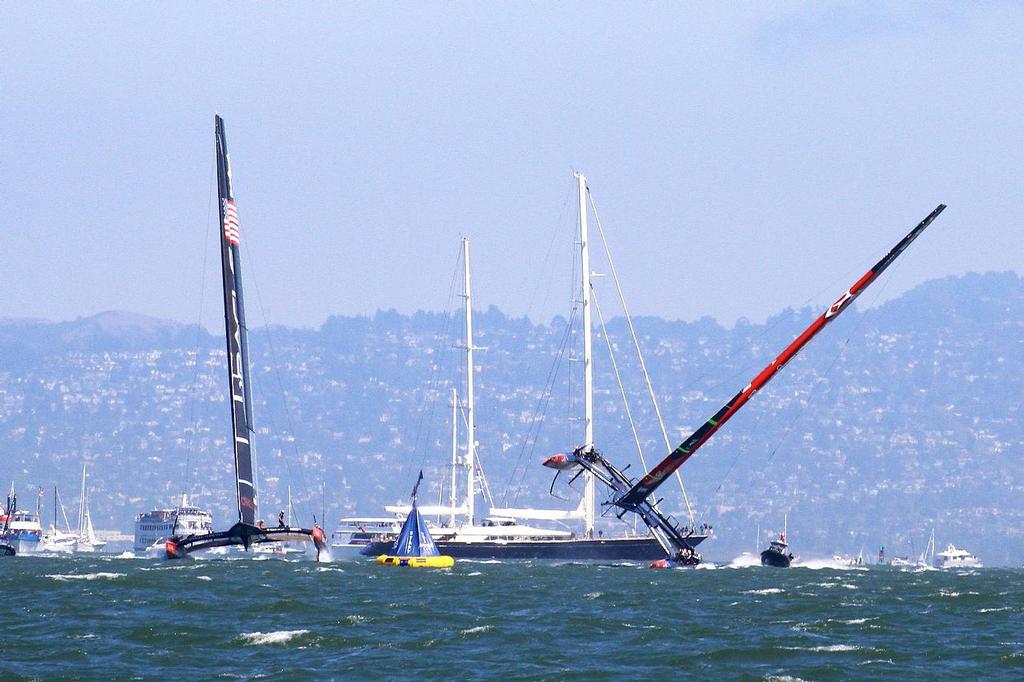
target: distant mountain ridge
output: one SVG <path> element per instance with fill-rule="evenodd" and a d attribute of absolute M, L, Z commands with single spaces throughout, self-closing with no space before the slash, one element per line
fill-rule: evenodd
<path fill-rule="evenodd" d="M 933 523 L 940 541 L 966 545 L 990 563 L 1019 563 L 1024 556 L 1024 452 L 1019 399 L 1024 390 L 1024 280 L 1012 272 L 935 279 L 869 311 L 851 310 L 813 343 L 681 470 L 698 513 L 719 531 L 706 553 L 725 558 L 755 546 L 754 529 L 774 530 L 788 512 L 793 545 L 800 554 L 868 551 L 884 543 L 891 554 L 919 550 Z M 73 321 L 0 320 L 0 480 L 14 479 L 20 489 L 58 485 L 72 505 L 82 460 L 92 461 L 92 505 L 98 526 L 130 529 L 132 516 L 187 489 L 223 522 L 233 513 L 222 341 L 199 327 L 129 313 L 109 312 Z M 449 456 L 449 384 L 462 381 L 458 345 L 459 314 L 379 312 L 372 316 L 332 316 L 317 330 L 273 327 L 271 344 L 262 329 L 251 330 L 261 508 L 277 510 L 291 484 L 302 519 L 321 513 L 320 482 L 329 521 L 348 514 L 378 514 L 384 505 L 402 499 L 415 470 L 425 468 L 427 496 L 439 494 Z M 542 398 L 561 343 L 566 338 L 563 317 L 539 325 L 491 307 L 476 314 L 478 354 L 478 434 L 482 463 L 497 503 L 567 505 L 548 497 L 549 472 L 537 464 L 545 455 L 575 446 L 578 428 L 565 370 L 579 366 L 564 357 L 545 408 Z M 729 329 L 709 317 L 690 322 L 643 316 L 635 320 L 673 445 L 718 409 L 821 311 L 786 309 L 760 325 L 741 320 Z M 595 361 L 597 446 L 617 462 L 641 468 L 600 334 Z M 607 324 L 650 466 L 664 449 L 643 390 L 623 319 Z M 683 505 L 666 484 L 667 504 L 678 515 Z M 534 428 L 532 417 L 544 410 L 544 428 Z"/>

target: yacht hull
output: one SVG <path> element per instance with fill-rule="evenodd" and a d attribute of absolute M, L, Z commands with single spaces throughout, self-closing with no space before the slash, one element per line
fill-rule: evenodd
<path fill-rule="evenodd" d="M 791 555 L 789 555 L 770 549 L 768 549 L 761 552 L 761 561 L 762 565 L 775 567 L 786 568 L 790 567 L 792 559 Z"/>
<path fill-rule="evenodd" d="M 608 561 L 621 560 L 652 561 L 665 558 L 665 552 L 653 537 L 637 538 L 605 538 L 558 540 L 485 541 L 467 542 L 435 540 L 439 552 L 457 559 L 542 559 L 565 560 L 599 560 Z M 361 553 L 365 556 L 376 556 L 390 552 L 393 542 L 380 541 L 369 544 Z M 706 536 L 696 536 L 691 537 L 692 547 L 696 547 Z"/>

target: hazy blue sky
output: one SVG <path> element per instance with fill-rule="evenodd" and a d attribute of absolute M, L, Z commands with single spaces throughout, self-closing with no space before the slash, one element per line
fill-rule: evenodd
<path fill-rule="evenodd" d="M 549 250 L 574 220 L 572 168 L 586 172 L 634 312 L 689 319 L 710 314 L 729 324 L 741 315 L 757 320 L 788 305 L 827 304 L 941 200 L 951 207 L 885 279 L 884 298 L 930 278 L 973 270 L 1024 270 L 1021 157 L 1024 152 L 1024 7 L 1019 3 L 519 3 L 430 4 L 6 3 L 0 8 L 0 288 L 0 317 L 72 318 L 117 308 L 194 323 L 199 313 L 204 256 L 206 323 L 218 323 L 213 207 L 213 113 L 225 117 L 246 257 L 271 323 L 318 326 L 329 315 L 444 307 L 461 233 L 472 238 L 478 303 L 543 320 L 567 309 L 567 262 Z"/>

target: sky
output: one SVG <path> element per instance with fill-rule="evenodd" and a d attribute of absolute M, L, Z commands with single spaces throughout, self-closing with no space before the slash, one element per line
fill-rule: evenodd
<path fill-rule="evenodd" d="M 215 111 L 225 119 L 240 221 L 250 322 L 318 328 L 329 316 L 444 308 L 462 235 L 471 239 L 476 303 L 543 322 L 568 310 L 575 170 L 585 172 L 632 312 L 674 319 L 762 320 L 788 306 L 827 305 L 941 201 L 950 207 L 861 303 L 877 304 L 931 278 L 973 271 L 1024 271 L 1021 164 L 1024 147 L 1024 6 L 1012 2 L 700 3 L 3 3 L 0 20 L 0 316 L 67 320 L 115 309 L 185 322 L 219 326 L 213 127 Z"/>

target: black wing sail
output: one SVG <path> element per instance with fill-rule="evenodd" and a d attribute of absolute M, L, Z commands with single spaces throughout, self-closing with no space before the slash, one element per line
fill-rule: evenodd
<path fill-rule="evenodd" d="M 249 378 L 248 351 L 239 254 L 239 226 L 237 210 L 232 194 L 230 163 L 227 151 L 223 120 L 216 115 L 215 125 L 220 221 L 220 237 L 226 338 L 233 433 L 233 444 L 236 479 L 238 519 L 243 524 L 256 525 L 256 492 L 254 483 L 251 439 L 252 433 L 252 411 Z"/>
<path fill-rule="evenodd" d="M 256 496 L 251 438 L 253 426 L 247 334 L 244 312 L 239 255 L 239 222 L 231 188 L 231 173 L 222 118 L 215 116 L 216 150 L 219 194 L 220 232 L 226 340 L 236 482 L 238 522 L 226 531 L 198 534 L 177 534 L 166 540 L 165 551 L 167 558 L 183 558 L 198 550 L 239 545 L 248 550 L 254 545 L 285 542 L 311 542 L 315 546 L 318 560 L 327 547 L 323 528 L 315 525 L 312 529 L 294 528 L 282 524 L 274 528 L 266 528 L 256 523 Z"/>

